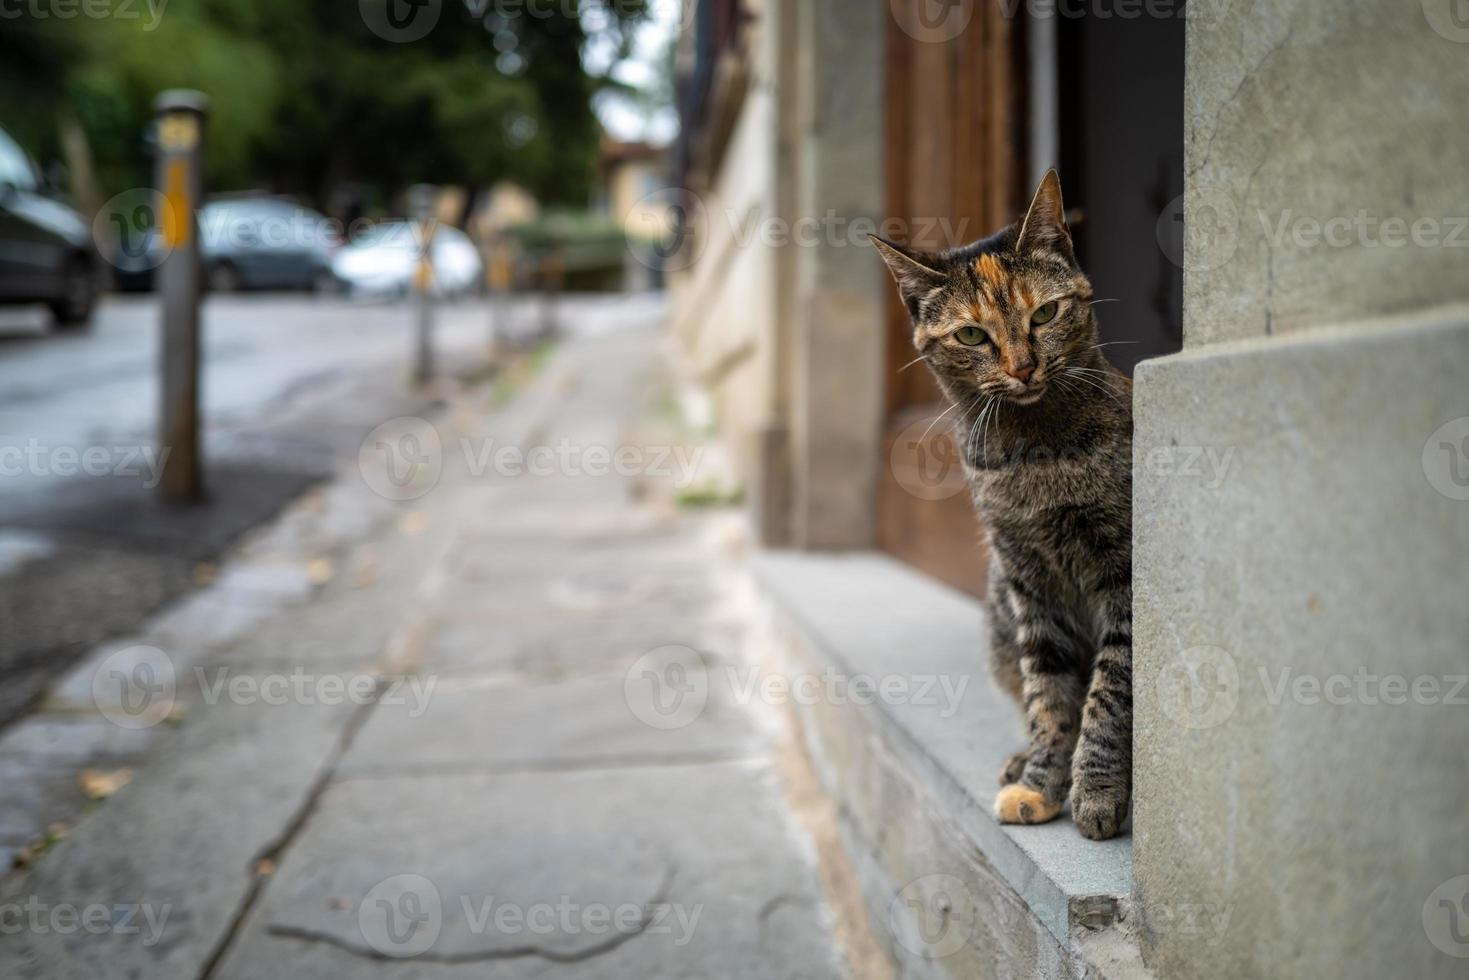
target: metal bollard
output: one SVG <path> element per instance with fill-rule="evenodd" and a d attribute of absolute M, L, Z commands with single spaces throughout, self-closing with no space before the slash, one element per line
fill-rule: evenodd
<path fill-rule="evenodd" d="M 559 330 L 557 299 L 564 285 L 565 263 L 559 248 L 555 248 L 542 259 L 541 270 L 543 294 L 543 302 L 541 308 L 541 319 L 537 340 L 542 341 L 548 340 L 556 336 Z"/>
<path fill-rule="evenodd" d="M 496 236 L 491 242 L 489 249 L 489 261 L 486 268 L 487 283 L 489 290 L 489 322 L 487 340 L 487 349 L 492 359 L 503 353 L 510 332 L 509 325 L 510 292 L 513 284 L 513 272 L 510 249 L 506 242 Z"/>
<path fill-rule="evenodd" d="M 414 281 L 417 312 L 417 339 L 414 378 L 417 384 L 425 384 L 433 377 L 434 367 L 432 334 L 434 313 L 432 292 L 433 276 L 431 253 L 432 239 L 435 230 L 434 207 L 437 197 L 437 190 L 433 185 L 419 184 L 410 188 L 408 194 L 409 208 L 418 224 L 419 254 Z"/>
<path fill-rule="evenodd" d="M 203 142 L 209 101 L 201 92 L 170 89 L 155 99 L 157 145 L 156 182 L 164 204 L 158 227 L 168 253 L 157 273 L 162 310 L 160 445 L 164 461 L 159 487 L 165 498 L 180 502 L 195 502 L 204 495 L 200 449 L 200 295 L 202 270 L 196 213 L 203 194 Z"/>

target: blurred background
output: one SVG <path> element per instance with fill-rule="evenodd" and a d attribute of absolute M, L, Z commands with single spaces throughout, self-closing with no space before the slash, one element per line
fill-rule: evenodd
<path fill-rule="evenodd" d="M 494 236 L 503 234 L 516 272 L 554 243 L 567 249 L 567 275 L 604 288 L 621 284 L 620 222 L 633 187 L 643 196 L 667 180 L 658 150 L 672 139 L 672 47 L 676 15 L 669 4 L 632 3 L 550 5 L 533 15 L 451 5 L 420 38 L 318 5 L 240 5 L 182 1 L 117 9 L 19 8 L 6 18 L 3 57 L 4 180 L 7 195 L 29 195 L 66 205 L 89 221 L 116 195 L 153 186 L 153 98 L 169 88 L 205 91 L 211 107 L 204 185 L 221 203 L 205 221 L 221 225 L 208 255 L 210 285 L 224 289 L 354 286 L 356 281 L 331 282 L 332 251 L 355 240 L 363 223 L 404 217 L 407 186 L 427 182 L 442 188 L 435 212 L 470 235 L 485 258 Z M 127 221 L 73 247 L 124 267 L 99 270 L 97 289 L 147 289 L 139 243 L 125 239 L 148 232 Z M 295 210 L 299 224 L 326 226 L 293 236 L 291 256 L 247 256 L 226 229 Z M 83 287 L 73 281 L 64 289 L 36 281 L 28 289 L 60 309 L 62 322 L 80 319 Z M 27 289 L 19 270 L 5 274 L 7 293 Z M 266 273 L 272 263 L 292 266 L 295 279 Z M 454 288 L 483 291 L 482 276 Z"/>
<path fill-rule="evenodd" d="M 673 56 L 682 8 L 672 3 L 404 6 L 401 25 L 388 3 L 345 12 L 327 4 L 252 5 L 168 0 L 156 4 L 23 5 L 5 14 L 0 51 L 0 344 L 4 362 L 6 472 L 0 492 L 10 522 L 39 530 L 8 532 L 9 570 L 28 557 L 68 550 L 45 531 L 78 520 L 91 529 L 116 528 L 104 500 L 116 481 L 83 480 L 74 500 L 52 492 L 67 476 L 26 446 L 152 443 L 161 378 L 158 273 L 171 249 L 164 241 L 155 98 L 172 88 L 200 91 L 209 103 L 197 215 L 200 302 L 204 304 L 203 436 L 216 463 L 240 469 L 265 456 L 272 470 L 295 472 L 253 506 L 222 501 L 182 537 L 211 541 L 191 557 L 211 555 L 324 469 L 320 425 L 261 435 L 294 395 L 379 371 L 406 372 L 423 207 L 435 223 L 429 291 L 441 303 L 445 343 L 534 345 L 554 331 L 553 294 L 641 292 L 659 287 L 662 269 L 626 246 L 634 206 L 670 183 L 669 149 L 678 129 L 673 103 Z M 80 551 L 69 567 L 34 566 L 9 590 L 5 619 L 6 717 L 33 699 L 47 672 L 178 591 L 175 570 L 131 568 L 114 589 L 82 588 L 73 577 L 94 566 Z M 155 529 L 134 534 L 133 559 L 163 551 Z M 473 360 L 462 353 L 448 365 L 461 371 Z M 414 185 L 427 188 L 426 202 L 409 199 Z"/>
<path fill-rule="evenodd" d="M 1058 0 L 0 0 L 0 977 L 66 976 L 1109 977 L 1461 976 L 1469 953 L 1464 556 L 1469 550 L 1468 25 L 1461 0 Z M 1024 738 L 1015 708 L 992 691 L 984 658 L 988 559 L 945 398 L 914 358 L 908 316 L 868 235 L 934 250 L 984 237 L 1018 218 L 1047 168 L 1058 168 L 1077 257 L 1095 286 L 1100 348 L 1133 385 L 1134 789 L 1132 816 L 1115 839 L 1087 842 L 1070 822 L 1002 826 L 990 815 L 997 771 Z"/>

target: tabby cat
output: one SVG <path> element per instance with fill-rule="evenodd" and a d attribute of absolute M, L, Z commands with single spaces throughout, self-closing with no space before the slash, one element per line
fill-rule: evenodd
<path fill-rule="evenodd" d="M 1025 218 L 987 239 L 932 255 L 874 237 L 911 316 L 914 344 L 956 410 L 956 431 L 991 556 L 987 604 L 993 672 L 1000 686 L 1024 708 L 1029 744 L 1004 764 L 995 809 L 1002 822 L 1032 824 L 1055 819 L 1069 797 L 1075 823 L 1086 838 L 1103 839 L 1117 835 L 1128 814 L 1131 785 L 1131 476 L 1132 452 L 1131 382 L 1103 358 L 1088 278 L 1078 269 L 1055 170 L 1043 177 Z"/>

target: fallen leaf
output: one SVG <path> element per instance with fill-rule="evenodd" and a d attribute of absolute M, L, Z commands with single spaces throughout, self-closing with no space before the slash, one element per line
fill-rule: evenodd
<path fill-rule="evenodd" d="M 377 569 L 375 561 L 365 560 L 360 562 L 355 572 L 351 583 L 353 588 L 366 588 L 375 585 L 377 581 Z"/>
<path fill-rule="evenodd" d="M 334 897 L 329 900 L 329 908 L 336 910 L 347 910 L 351 908 L 351 903 L 349 899 L 340 897 Z"/>
<path fill-rule="evenodd" d="M 257 864 L 255 870 L 258 877 L 264 877 L 273 875 L 276 869 L 275 862 L 268 858 L 262 858 Z"/>
<path fill-rule="evenodd" d="M 196 584 L 200 586 L 206 586 L 212 584 L 215 580 L 217 576 L 217 566 L 211 563 L 199 563 L 194 566 L 193 573 L 193 577 Z"/>
<path fill-rule="evenodd" d="M 427 528 L 427 515 L 421 511 L 413 511 L 404 515 L 398 522 L 399 532 L 406 534 L 418 534 Z"/>
<path fill-rule="evenodd" d="M 90 799 L 97 800 L 108 798 L 130 782 L 134 774 L 134 770 L 126 767 L 110 771 L 91 769 L 85 769 L 78 773 L 78 782 L 85 795 Z"/>
<path fill-rule="evenodd" d="M 322 585 L 331 580 L 335 573 L 333 562 L 328 558 L 323 557 L 311 560 L 308 564 L 308 577 L 313 585 Z"/>

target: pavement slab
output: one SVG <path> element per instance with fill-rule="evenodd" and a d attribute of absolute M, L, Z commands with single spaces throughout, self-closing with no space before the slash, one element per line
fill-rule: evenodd
<path fill-rule="evenodd" d="M 622 676 L 580 678 L 531 687 L 513 680 L 428 676 L 437 683 L 427 689 L 404 686 L 372 713 L 337 772 L 343 778 L 379 773 L 506 770 L 530 768 L 560 768 L 686 760 L 748 757 L 762 750 L 758 729 L 716 674 L 699 712 L 677 727 L 658 728 L 637 717 L 646 705 L 628 695 L 629 679 Z"/>
<path fill-rule="evenodd" d="M 351 464 L 241 544 L 202 593 L 89 656 L 51 691 L 52 729 L 23 728 L 0 746 L 0 774 L 44 760 L 56 793 L 69 765 L 106 757 L 137 769 L 132 781 L 94 807 L 28 869 L 0 880 L 0 908 L 38 909 L 26 928 L 0 942 L 0 978 L 292 978 L 644 977 L 833 978 L 847 973 L 816 848 L 793 811 L 781 761 L 794 738 L 755 689 L 727 517 L 678 512 L 668 492 L 648 498 L 646 474 L 595 477 L 563 467 L 540 475 L 475 472 L 474 439 L 519 446 L 618 445 L 650 405 L 656 338 L 651 317 L 611 304 L 586 322 L 606 324 L 564 342 L 506 406 L 477 391 L 452 390 L 431 422 L 443 445 L 441 478 L 410 501 L 374 497 L 368 473 Z M 173 680 L 165 712 L 134 718 L 132 688 L 98 686 L 112 676 Z M 130 733 L 102 752 L 98 713 Z M 322 422 L 349 430 L 358 414 L 350 405 Z M 68 927 L 91 913 L 103 920 L 98 930 Z"/>
<path fill-rule="evenodd" d="M 43 919 L 0 943 L 0 975 L 21 980 L 93 980 L 100 976 L 194 977 L 208 960 L 255 884 L 254 868 L 296 816 L 337 747 L 355 705 L 222 705 L 181 730 L 150 758 L 146 771 L 77 827 L 24 874 L 0 880 L 0 906 L 46 910 Z M 128 908 L 162 922 L 155 930 L 135 932 L 112 929 L 94 933 L 49 916 L 52 909 L 109 908 L 114 922 Z"/>
<path fill-rule="evenodd" d="M 727 763 L 631 770 L 385 779 L 338 784 L 326 793 L 308 831 L 287 855 L 218 975 L 227 980 L 291 977 L 677 977 L 824 978 L 842 975 L 826 936 L 821 895 L 804 843 L 783 811 L 772 775 L 758 763 Z"/>

